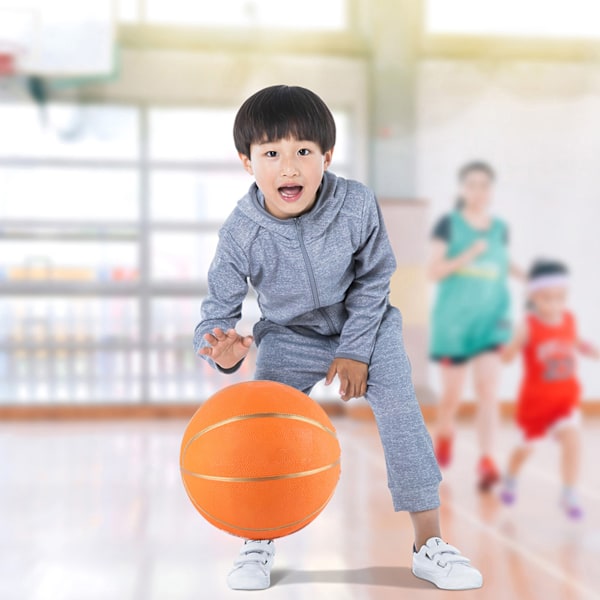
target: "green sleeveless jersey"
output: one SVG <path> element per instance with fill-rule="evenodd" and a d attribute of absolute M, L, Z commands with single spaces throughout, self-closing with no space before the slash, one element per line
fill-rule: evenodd
<path fill-rule="evenodd" d="M 510 336 L 510 301 L 508 287 L 508 276 L 509 262 L 507 248 L 507 227 L 500 219 L 494 219 L 487 230 L 476 230 L 465 220 L 460 211 L 456 210 L 449 214 L 449 228 L 447 258 L 452 258 L 461 254 L 482 238 L 487 242 L 487 250 L 470 263 L 442 280 L 438 284 L 432 315 L 430 354 L 434 357 L 469 357 L 487 348 L 506 342 Z"/>

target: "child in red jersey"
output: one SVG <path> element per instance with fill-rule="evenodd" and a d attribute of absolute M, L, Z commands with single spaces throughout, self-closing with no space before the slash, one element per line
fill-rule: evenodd
<path fill-rule="evenodd" d="M 512 451 L 501 491 L 501 500 L 508 505 L 516 500 L 516 477 L 525 460 L 529 457 L 533 449 L 533 443 L 550 435 L 556 439 L 561 447 L 562 476 L 564 488 L 561 503 L 568 516 L 574 519 L 580 518 L 583 513 L 575 487 L 578 475 L 580 454 L 579 411 L 580 387 L 575 368 L 575 357 L 577 352 L 596 358 L 600 356 L 597 350 L 578 337 L 574 315 L 567 310 L 568 270 L 563 264 L 553 261 L 537 261 L 528 273 L 528 315 L 512 340 L 503 350 L 504 361 L 510 361 L 521 350 L 523 357 L 524 373 L 517 405 L 516 420 L 523 434 L 523 443 Z"/>

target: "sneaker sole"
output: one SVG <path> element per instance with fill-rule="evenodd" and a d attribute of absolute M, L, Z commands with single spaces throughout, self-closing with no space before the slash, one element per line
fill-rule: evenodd
<path fill-rule="evenodd" d="M 413 569 L 412 572 L 414 576 L 422 580 L 430 582 L 434 585 L 439 589 L 454 591 L 477 589 L 481 588 L 483 584 L 482 580 L 476 584 L 472 583 L 464 582 L 456 582 L 452 585 L 445 585 L 444 582 L 439 582 L 429 576 L 425 574 L 420 574 Z"/>
<path fill-rule="evenodd" d="M 227 582 L 230 589 L 238 591 L 263 590 L 270 588 L 270 579 L 262 582 L 258 582 L 255 580 L 249 580 L 242 580 L 238 581 L 234 584 Z"/>

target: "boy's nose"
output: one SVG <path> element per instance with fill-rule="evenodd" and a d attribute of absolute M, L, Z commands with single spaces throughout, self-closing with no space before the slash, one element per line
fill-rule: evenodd
<path fill-rule="evenodd" d="M 288 161 L 282 165 L 282 175 L 287 176 L 293 176 L 298 174 L 298 170 L 294 162 L 292 161 Z"/>

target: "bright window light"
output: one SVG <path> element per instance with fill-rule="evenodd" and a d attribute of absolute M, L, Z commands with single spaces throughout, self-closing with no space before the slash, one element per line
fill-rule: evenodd
<path fill-rule="evenodd" d="M 8 156 L 19 157 L 94 159 L 133 159 L 138 157 L 139 149 L 138 111 L 133 107 L 121 106 L 82 104 L 58 104 L 50 103 L 46 108 L 46 118 L 42 120 L 40 111 L 33 103 L 23 104 L 0 104 L 0 158 Z"/>
<path fill-rule="evenodd" d="M 0 219 L 44 221 L 81 221 L 102 220 L 133 221 L 138 218 L 138 173 L 132 169 L 88 168 L 58 168 L 0 167 Z"/>
<path fill-rule="evenodd" d="M 191 2 L 187 0 L 146 0 L 146 17 L 147 21 L 181 25 L 236 28 L 247 27 L 279 28 L 289 30 L 340 30 L 347 27 L 346 0 L 304 0 L 300 3 L 281 0 L 221 0 L 217 2 Z"/>
<path fill-rule="evenodd" d="M 189 171 L 155 169 L 150 176 L 150 196 L 151 218 L 156 221 L 222 223 L 234 209 L 237 202 L 245 194 L 253 180 L 242 168 L 241 164 L 237 164 L 230 170 L 208 169 Z"/>
<path fill-rule="evenodd" d="M 492 1 L 472 0 L 428 0 L 426 18 L 428 33 L 441 34 L 540 37 L 588 38 L 600 38 L 600 2 L 596 0 L 500 0 Z"/>
<path fill-rule="evenodd" d="M 218 241 L 218 233 L 200 235 L 196 233 L 153 233 L 150 240 L 151 252 L 151 270 L 153 279 L 160 281 L 206 283 L 208 270 L 216 249 Z"/>
<path fill-rule="evenodd" d="M 233 140 L 233 125 L 236 112 L 236 108 L 152 108 L 149 113 L 150 129 L 150 155 L 152 159 L 181 160 L 232 161 L 237 165 L 238 159 Z"/>
<path fill-rule="evenodd" d="M 116 13 L 118 21 L 124 23 L 132 23 L 139 20 L 139 0 L 117 0 L 116 9 Z"/>

